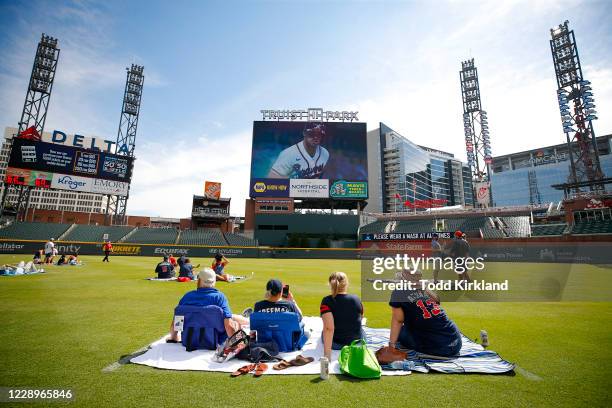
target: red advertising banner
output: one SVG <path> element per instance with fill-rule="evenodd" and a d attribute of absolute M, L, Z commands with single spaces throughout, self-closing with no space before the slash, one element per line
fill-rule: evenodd
<path fill-rule="evenodd" d="M 30 186 L 42 188 L 51 188 L 53 173 L 45 172 L 41 171 L 8 167 L 6 171 L 5 182 L 7 184 Z"/>
<path fill-rule="evenodd" d="M 430 199 L 422 200 L 418 199 L 414 201 L 414 203 L 407 199 L 404 203 L 405 206 L 411 208 L 435 208 L 444 207 L 447 203 L 447 199 Z"/>

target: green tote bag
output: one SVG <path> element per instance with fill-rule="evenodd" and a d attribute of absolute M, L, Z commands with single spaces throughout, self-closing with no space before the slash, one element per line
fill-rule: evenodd
<path fill-rule="evenodd" d="M 354 341 L 349 345 L 343 347 L 340 354 L 339 361 L 340 368 L 343 373 L 359 378 L 365 379 L 380 378 L 381 374 L 381 368 L 373 352 L 367 348 L 365 340 L 359 339 Z"/>

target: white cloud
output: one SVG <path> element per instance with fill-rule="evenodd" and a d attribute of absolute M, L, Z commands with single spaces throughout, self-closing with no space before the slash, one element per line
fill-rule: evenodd
<path fill-rule="evenodd" d="M 205 180 L 222 182 L 222 197 L 231 197 L 231 215 L 244 215 L 244 201 L 248 195 L 249 166 L 250 162 L 251 130 L 246 130 L 236 134 L 219 137 L 211 137 L 204 135 L 197 137 L 180 137 L 169 143 L 144 143 L 138 147 L 138 152 L 128 206 L 128 213 L 158 216 L 181 217 L 190 217 L 192 194 L 203 195 Z"/>

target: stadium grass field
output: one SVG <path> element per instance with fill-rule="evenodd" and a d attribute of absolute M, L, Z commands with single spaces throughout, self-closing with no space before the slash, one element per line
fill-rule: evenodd
<path fill-rule="evenodd" d="M 402 377 L 384 377 L 380 380 L 359 381 L 335 375 L 323 382 L 316 376 L 264 376 L 258 379 L 247 376 L 232 379 L 225 373 L 169 371 L 128 364 L 104 373 L 106 367 L 167 333 L 173 308 L 182 294 L 194 288 L 194 284 L 150 282 L 142 279 L 151 275 L 158 258 L 112 257 L 111 263 L 103 264 L 100 257 L 85 256 L 83 267 L 49 267 L 47 274 L 0 278 L 0 302 L 2 309 L 0 320 L 0 387 L 74 388 L 75 396 L 72 406 L 206 406 L 217 407 L 250 405 L 267 407 L 286 406 L 338 407 L 411 406 L 457 407 L 610 406 L 612 381 L 607 371 L 612 363 L 612 302 L 486 303 L 447 303 L 443 306 L 465 334 L 474 339 L 482 328 L 488 330 L 492 349 L 519 367 L 515 376 L 418 374 Z M 217 284 L 226 294 L 235 313 L 262 297 L 266 280 L 277 276 L 290 285 L 305 315 L 317 315 L 320 299 L 328 293 L 326 278 L 332 270 L 342 270 L 350 274 L 352 292 L 359 293 L 360 262 L 356 261 L 323 260 L 232 259 L 228 271 L 234 274 L 255 273 L 255 279 L 235 284 Z M 390 319 L 387 304 L 366 302 L 365 311 L 370 327 L 387 327 Z M 27 256 L 2 255 L 0 263 L 12 263 Z M 574 265 L 587 275 L 599 267 L 584 265 Z M 512 264 L 513 268 L 533 268 L 533 264 Z M 209 259 L 195 259 L 195 263 L 209 264 Z"/>

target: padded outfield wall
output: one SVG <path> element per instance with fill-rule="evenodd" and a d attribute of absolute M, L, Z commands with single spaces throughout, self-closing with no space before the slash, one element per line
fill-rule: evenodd
<path fill-rule="evenodd" d="M 116 243 L 113 247 L 113 256 L 162 256 L 166 254 L 173 254 L 177 256 L 184 255 L 189 257 L 212 258 L 216 253 L 220 252 L 229 257 L 242 258 L 286 258 L 355 259 L 359 258 L 360 250 L 356 249 L 282 248 L 254 247 L 220 246 L 165 245 L 159 244 Z M 34 252 L 43 248 L 46 241 L 26 240 L 0 239 L 0 254 L 24 254 L 33 256 Z M 59 254 L 103 255 L 102 243 L 55 241 Z"/>
<path fill-rule="evenodd" d="M 152 244 L 118 243 L 113 245 L 113 255 L 117 256 L 162 256 L 166 254 L 173 254 L 177 256 L 183 255 L 191 257 L 212 257 L 218 252 L 225 254 L 229 257 L 247 257 L 254 258 L 258 257 L 258 248 L 254 247 L 196 246 Z M 43 248 L 46 241 L 18 240 L 2 239 L 0 242 L 0 254 L 34 254 L 34 252 Z M 82 242 L 55 241 L 59 254 L 102 255 L 102 243 Z"/>

